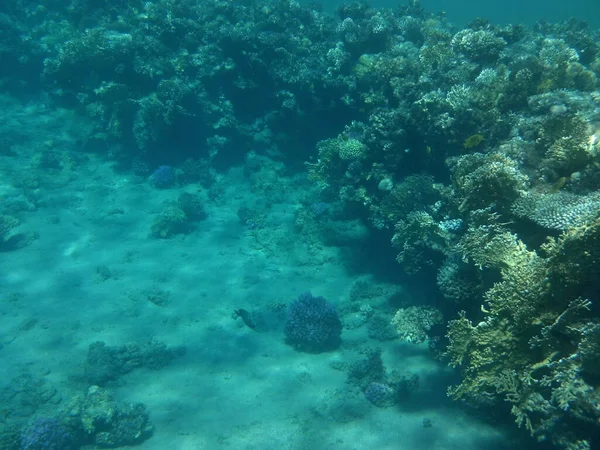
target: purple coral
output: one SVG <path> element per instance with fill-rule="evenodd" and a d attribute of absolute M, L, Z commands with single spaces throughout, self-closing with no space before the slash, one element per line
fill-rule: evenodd
<path fill-rule="evenodd" d="M 330 208 L 330 204 L 323 202 L 315 202 L 310 205 L 310 209 L 315 216 L 318 217 L 322 216 L 328 212 Z"/>
<path fill-rule="evenodd" d="M 19 441 L 21 450 L 68 450 L 73 449 L 74 440 L 67 427 L 56 418 L 46 417 L 39 417 L 21 429 Z"/>
<path fill-rule="evenodd" d="M 308 291 L 300 296 L 297 300 L 291 303 L 288 309 L 288 316 L 284 331 L 287 343 L 298 350 L 314 353 L 331 350 L 339 347 L 342 325 L 335 307 L 322 297 L 315 297 Z"/>
<path fill-rule="evenodd" d="M 176 175 L 175 170 L 173 167 L 166 165 L 160 165 L 150 176 L 150 183 L 154 186 L 158 188 L 167 188 L 171 186 L 175 183 Z"/>
<path fill-rule="evenodd" d="M 373 382 L 365 389 L 364 394 L 368 401 L 378 407 L 383 408 L 393 406 L 396 402 L 396 391 L 386 384 L 383 383 Z"/>

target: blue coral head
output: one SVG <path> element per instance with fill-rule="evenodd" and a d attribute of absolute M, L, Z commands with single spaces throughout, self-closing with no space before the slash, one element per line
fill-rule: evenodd
<path fill-rule="evenodd" d="M 288 316 L 284 330 L 286 338 L 286 342 L 297 350 L 312 353 L 318 353 L 335 349 L 339 346 L 342 327 L 336 308 L 322 297 L 315 297 L 309 292 L 302 294 L 288 306 Z"/>
<path fill-rule="evenodd" d="M 393 406 L 396 401 L 396 394 L 394 390 L 389 386 L 383 383 L 373 382 L 365 389 L 364 394 L 367 400 L 376 406 L 382 408 Z"/>
<path fill-rule="evenodd" d="M 74 439 L 67 427 L 62 422 L 55 418 L 51 417 L 39 417 L 28 424 L 21 429 L 19 440 L 21 450 L 65 450 L 74 449 Z"/>
<path fill-rule="evenodd" d="M 175 184 L 176 178 L 175 168 L 167 165 L 161 165 L 151 174 L 149 179 L 151 184 L 156 187 L 162 189 L 170 187 Z"/>

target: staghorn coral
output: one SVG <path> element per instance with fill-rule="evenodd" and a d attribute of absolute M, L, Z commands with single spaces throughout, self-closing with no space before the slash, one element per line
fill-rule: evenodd
<path fill-rule="evenodd" d="M 528 177 L 521 172 L 519 165 L 516 161 L 500 153 L 492 153 L 486 154 L 475 153 L 449 159 L 448 162 L 457 194 L 462 200 L 460 210 L 483 208 L 493 203 L 499 211 L 507 210 L 512 203 L 528 188 Z"/>
<path fill-rule="evenodd" d="M 506 234 L 500 258 L 485 258 L 500 267 L 501 280 L 485 293 L 484 320 L 474 326 L 465 314 L 449 323 L 448 332 L 449 344 L 447 354 L 452 365 L 462 367 L 463 381 L 449 390 L 450 396 L 478 406 L 508 403 L 518 425 L 526 427 L 538 440 L 549 440 L 562 449 L 589 448 L 600 424 L 600 399 L 597 376 L 600 365 L 600 355 L 597 349 L 600 333 L 600 319 L 593 303 L 584 296 L 597 301 L 600 254 L 600 218 L 571 229 L 542 246 L 540 255 L 530 250 L 514 236 Z M 574 427 L 580 432 L 572 434 Z"/>

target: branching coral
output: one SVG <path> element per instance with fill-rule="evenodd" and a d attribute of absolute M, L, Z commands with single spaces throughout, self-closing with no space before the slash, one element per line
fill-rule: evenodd
<path fill-rule="evenodd" d="M 479 406 L 508 402 L 518 424 L 525 427 L 540 440 L 548 439 L 563 449 L 589 448 L 592 436 L 597 434 L 600 421 L 600 396 L 597 390 L 600 359 L 598 350 L 600 319 L 593 303 L 581 295 L 589 294 L 597 301 L 597 289 L 593 288 L 598 276 L 598 263 L 600 259 L 600 218 L 572 229 L 541 247 L 543 256 L 538 255 L 509 233 L 494 234 L 488 241 L 504 236 L 498 257 L 485 257 L 486 247 L 481 248 L 484 256 L 477 255 L 474 239 L 466 238 L 463 247 L 470 256 L 499 267 L 502 279 L 485 293 L 485 320 L 475 326 L 464 315 L 450 322 L 448 354 L 451 363 L 463 368 L 464 380 L 448 392 L 454 397 Z M 578 428 L 577 438 L 570 432 L 574 426 Z M 498 251 L 496 245 L 486 251 Z"/>
<path fill-rule="evenodd" d="M 425 175 L 410 175 L 392 188 L 387 195 L 383 196 L 379 206 L 381 213 L 385 219 L 394 223 L 403 218 L 409 213 L 417 209 L 421 209 L 425 205 L 431 205 L 440 199 L 440 193 L 435 184 L 433 177 Z"/>
<path fill-rule="evenodd" d="M 392 239 L 392 244 L 399 252 L 397 259 L 407 273 L 412 274 L 416 273 L 426 267 L 433 267 L 443 256 L 443 252 L 446 247 L 446 241 L 443 233 L 438 224 L 429 213 L 422 211 L 413 211 L 407 215 L 406 219 L 398 221 L 395 226 L 395 233 Z"/>
<path fill-rule="evenodd" d="M 321 141 L 317 144 L 318 160 L 315 164 L 308 164 L 309 175 L 311 179 L 329 184 L 335 184 L 339 183 L 340 175 L 346 171 L 351 163 L 363 159 L 366 155 L 367 147 L 357 139 L 345 137 L 341 135 L 334 139 L 328 139 Z"/>
<path fill-rule="evenodd" d="M 521 173 L 518 162 L 500 153 L 483 154 L 475 153 L 448 160 L 458 195 L 462 198 L 461 210 L 482 208 L 494 203 L 500 211 L 506 210 L 514 200 L 518 198 L 528 185 L 528 177 Z"/>
<path fill-rule="evenodd" d="M 461 305 L 475 304 L 483 294 L 484 286 L 481 279 L 481 270 L 479 270 L 471 264 L 467 264 L 458 260 L 455 256 L 451 256 L 447 258 L 439 269 L 436 277 L 437 285 L 444 298 Z"/>
<path fill-rule="evenodd" d="M 472 262 L 480 268 L 492 268 L 499 269 L 507 267 L 514 264 L 515 248 L 523 244 L 518 240 L 517 236 L 503 228 L 496 225 L 484 225 L 476 227 L 470 227 L 458 243 L 457 248 L 462 254 L 464 262 Z"/>
<path fill-rule="evenodd" d="M 507 44 L 505 40 L 489 31 L 483 30 L 475 30 L 466 29 L 458 32 L 452 39 L 451 44 L 454 51 L 465 55 L 472 60 L 482 62 L 489 62 L 497 59 L 501 51 L 505 48 Z"/>
<path fill-rule="evenodd" d="M 426 341 L 428 337 L 428 333 L 434 325 L 441 324 L 443 320 L 441 312 L 435 308 L 411 306 L 411 307 L 399 309 L 394 316 L 391 323 L 396 329 L 398 335 L 401 340 L 411 343 L 420 343 Z"/>
<path fill-rule="evenodd" d="M 550 172 L 548 176 L 555 178 L 562 176 L 567 176 L 586 167 L 596 155 L 595 141 L 590 138 L 592 133 L 588 122 L 582 115 L 567 113 L 565 114 L 556 114 L 545 120 L 538 134 L 537 143 L 545 159 L 541 166 L 546 172 Z"/>
<path fill-rule="evenodd" d="M 291 303 L 288 309 L 288 316 L 284 330 L 287 343 L 299 351 L 318 353 L 335 349 L 339 346 L 342 325 L 335 307 L 322 297 L 315 297 L 308 292 L 301 295 Z"/>

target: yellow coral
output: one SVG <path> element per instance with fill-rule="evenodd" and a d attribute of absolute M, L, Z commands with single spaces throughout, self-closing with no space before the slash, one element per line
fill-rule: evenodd
<path fill-rule="evenodd" d="M 339 142 L 339 154 L 340 158 L 344 160 L 359 159 L 363 157 L 365 153 L 366 146 L 356 139 L 350 139 Z"/>

